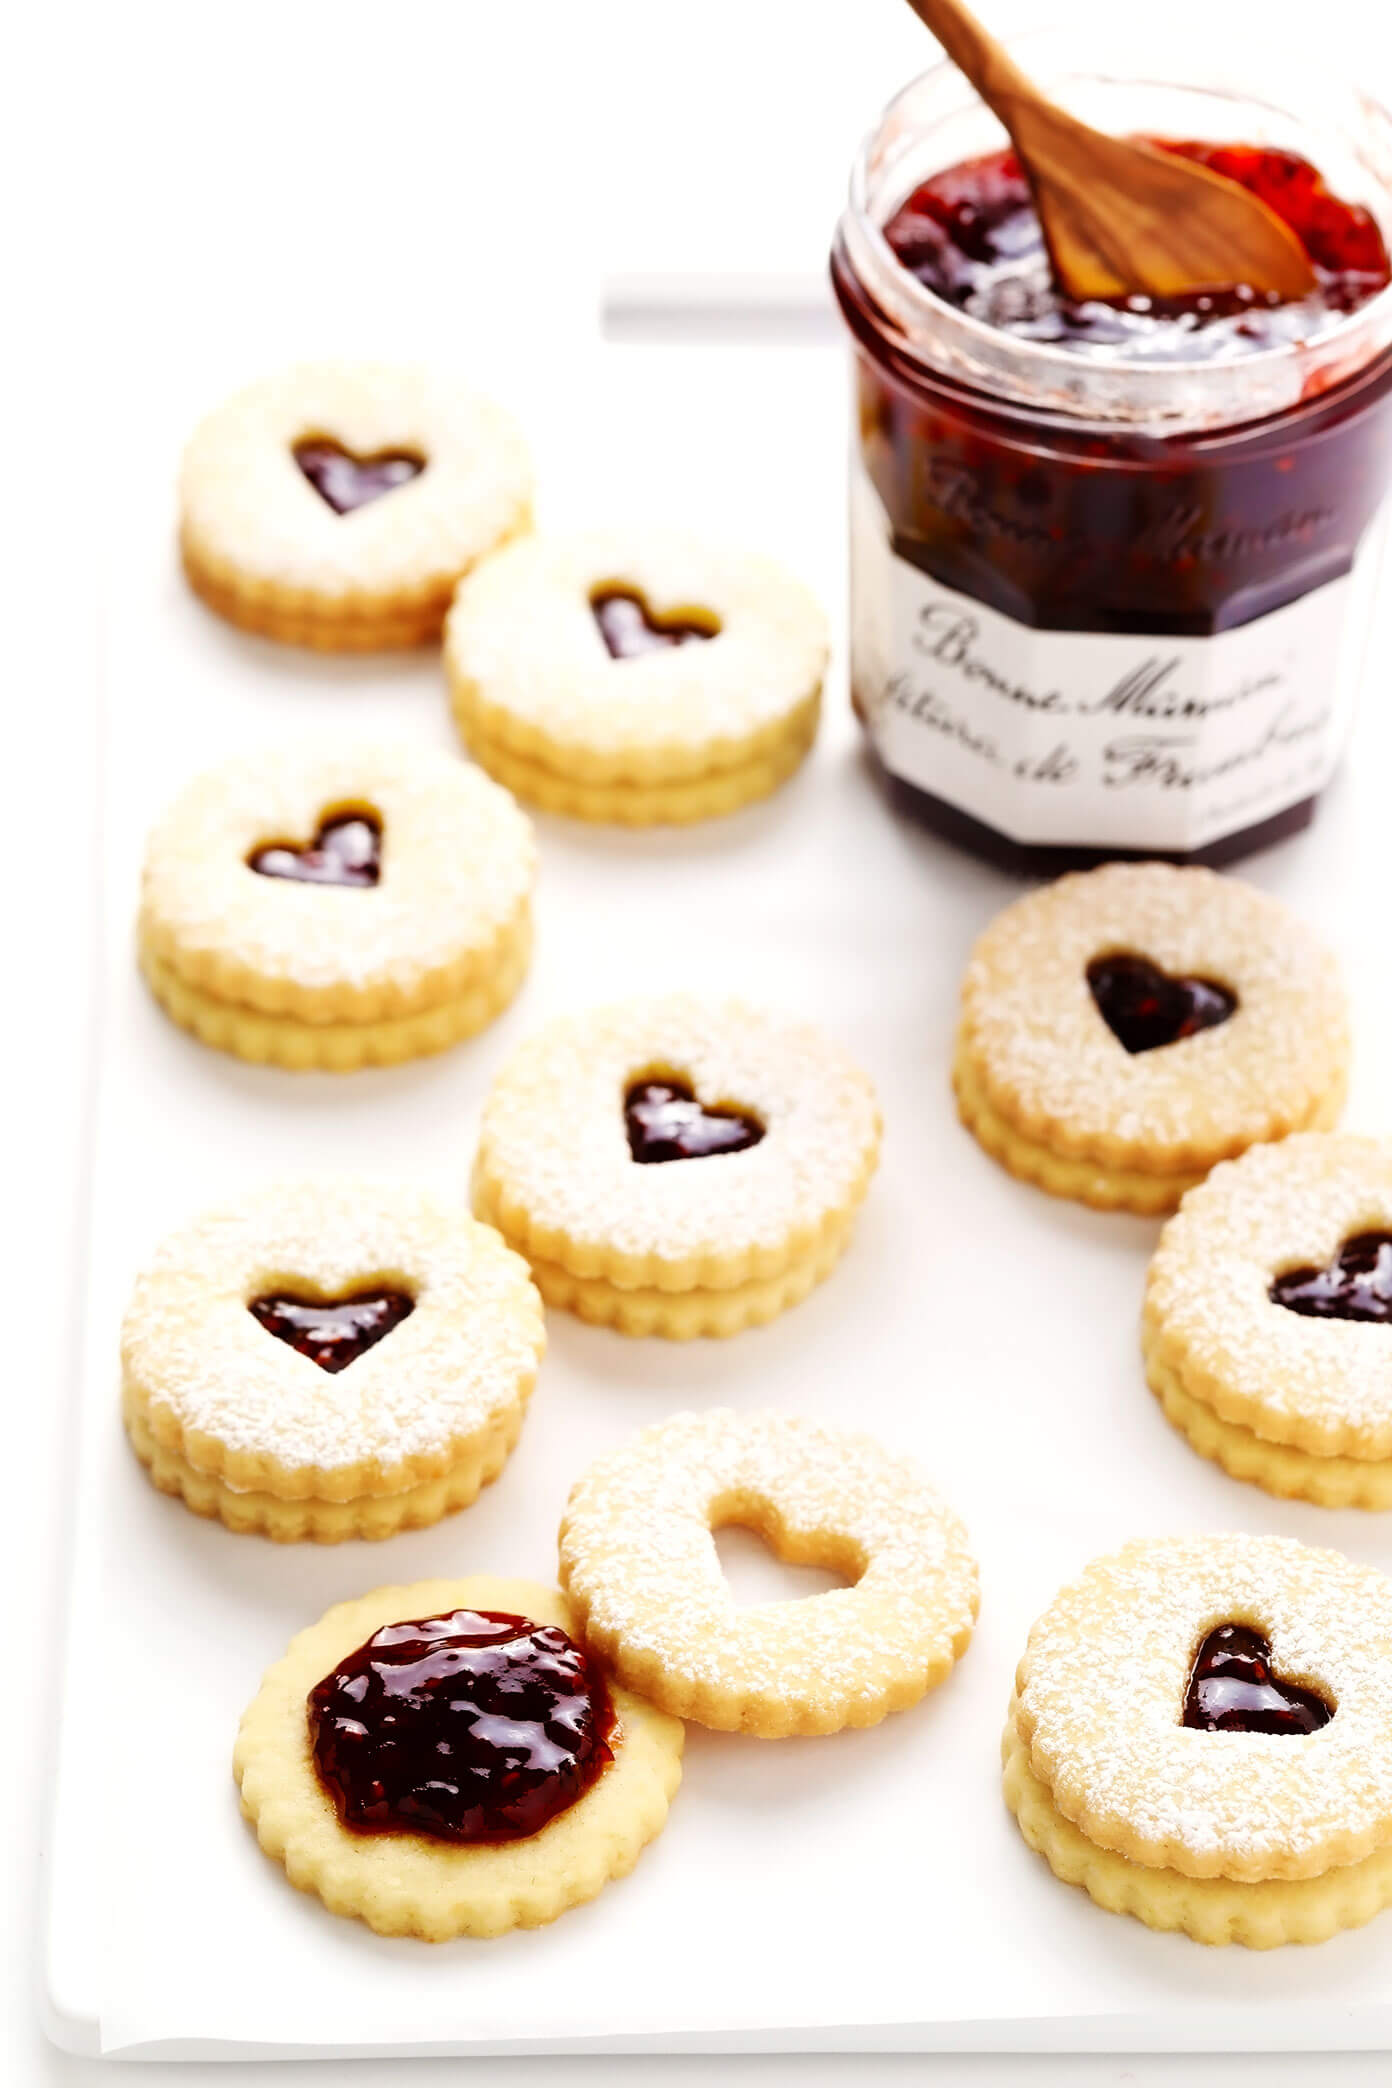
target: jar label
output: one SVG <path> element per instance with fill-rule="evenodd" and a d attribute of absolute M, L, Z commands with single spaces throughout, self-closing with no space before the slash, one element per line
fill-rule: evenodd
<path fill-rule="evenodd" d="M 1356 575 L 1333 580 L 1276 611 L 1209 638 L 1035 630 L 933 579 L 893 551 L 888 513 L 858 457 L 851 468 L 852 683 L 876 749 L 889 771 L 1021 843 L 1189 853 L 1274 816 L 1320 791 L 1332 772 L 1351 712 L 1351 677 L 1338 671 Z"/>

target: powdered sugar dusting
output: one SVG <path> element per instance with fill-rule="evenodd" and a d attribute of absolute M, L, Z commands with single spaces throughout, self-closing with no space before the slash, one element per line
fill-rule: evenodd
<path fill-rule="evenodd" d="M 1376 1324 L 1304 1317 L 1273 1302 L 1268 1293 L 1274 1276 L 1298 1266 L 1328 1267 L 1344 1240 L 1363 1231 L 1392 1231 L 1392 1141 L 1312 1134 L 1253 1150 L 1218 1169 L 1189 1196 L 1163 1233 L 1147 1282 L 1147 1320 L 1166 1360 L 1189 1393 L 1262 1434 L 1322 1453 L 1380 1458 L 1392 1455 L 1392 1328 Z"/>
<path fill-rule="evenodd" d="M 540 1306 L 524 1265 L 494 1232 L 411 1186 L 365 1177 L 331 1175 L 275 1182 L 203 1216 L 165 1242 L 138 1280 L 125 1318 L 121 1347 L 125 1372 L 155 1417 L 170 1416 L 181 1432 L 211 1439 L 226 1451 L 273 1458 L 286 1473 L 364 1464 L 390 1470 L 413 1458 L 451 1453 L 496 1425 L 528 1388 L 543 1346 Z M 246 1306 L 256 1296 L 283 1289 L 333 1297 L 379 1282 L 410 1292 L 416 1308 L 390 1335 L 335 1375 L 261 1328 Z"/>
<path fill-rule="evenodd" d="M 1354 1861 L 1392 1838 L 1392 1582 L 1338 1554 L 1285 1539 L 1225 1536 L 1139 1542 L 1093 1564 L 1057 1597 L 1031 1632 L 1020 1691 L 1020 1722 L 1036 1773 L 1050 1786 L 1056 1807 L 1101 1846 L 1190 1873 L 1241 1878 L 1315 1874 L 1332 1864 Z M 1302 1736 L 1202 1732 L 1181 1726 L 1186 1686 L 1198 1645 L 1212 1628 L 1227 1621 L 1251 1623 L 1269 1638 L 1277 1673 L 1320 1689 L 1336 1704 L 1335 1716 L 1318 1733 Z"/>
<path fill-rule="evenodd" d="M 1069 876 L 1012 904 L 985 930 L 972 955 L 963 985 L 964 1044 L 997 1112 L 1060 1150 L 1161 1171 L 1211 1164 L 1251 1143 L 1307 1127 L 1320 1103 L 1343 1083 L 1348 1053 L 1347 1007 L 1334 958 L 1281 902 L 1238 881 L 1201 869 L 1140 862 Z M 1173 974 L 1211 978 L 1237 992 L 1239 1009 L 1227 1022 L 1172 1045 L 1131 1056 L 1113 1036 L 1092 999 L 1085 972 L 1091 959 L 1114 951 L 1143 955 Z"/>
<path fill-rule="evenodd" d="M 879 1118 L 872 1084 L 843 1051 L 817 1030 L 747 1005 L 679 996 L 633 1001 L 558 1020 L 522 1046 L 500 1077 L 484 1110 L 479 1167 L 540 1225 L 579 1243 L 667 1260 L 780 1246 L 795 1230 L 819 1227 L 857 1198 L 878 1150 Z M 758 1145 L 719 1157 L 655 1165 L 635 1164 L 627 1142 L 623 1098 L 634 1080 L 657 1070 L 681 1075 L 705 1104 L 732 1103 L 760 1118 L 766 1133 Z"/>

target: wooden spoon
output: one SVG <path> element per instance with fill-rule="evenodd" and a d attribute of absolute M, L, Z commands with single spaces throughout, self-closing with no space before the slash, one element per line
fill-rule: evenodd
<path fill-rule="evenodd" d="M 1207 168 L 1147 145 L 1099 132 L 1046 97 L 959 0 L 907 0 L 1004 126 L 1030 183 L 1057 281 L 1073 301 L 1114 300 L 1131 295 L 1170 298 L 1241 286 L 1293 302 L 1317 287 L 1311 264 L 1292 228 L 1250 191 Z"/>

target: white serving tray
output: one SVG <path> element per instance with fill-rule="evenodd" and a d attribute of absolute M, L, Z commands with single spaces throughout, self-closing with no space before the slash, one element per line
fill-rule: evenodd
<path fill-rule="evenodd" d="M 1228 1528 L 1299 1534 L 1392 1569 L 1392 1520 L 1273 1503 L 1196 1458 L 1160 1417 L 1138 1369 L 1135 1316 L 1154 1225 L 1054 1203 L 1000 1174 L 956 1124 L 946 1082 L 957 980 L 973 935 L 1016 887 L 889 817 L 861 760 L 836 658 L 824 734 L 808 770 L 765 807 L 691 831 L 633 834 L 542 820 L 537 958 L 521 1000 L 493 1030 L 441 1059 L 340 1080 L 253 1069 L 202 1049 L 163 1020 L 135 978 L 130 932 L 142 833 L 193 767 L 259 736 L 382 725 L 442 746 L 451 742 L 435 661 L 322 661 L 239 637 L 192 602 L 172 560 L 169 475 L 188 411 L 181 395 L 128 469 L 111 613 L 103 872 L 106 906 L 85 1362 L 71 1422 L 79 1446 L 69 1660 L 56 1777 L 46 1944 L 48 2025 L 71 2048 L 171 2057 L 663 2049 L 1232 2049 L 1392 2047 L 1392 1917 L 1311 1951 L 1211 1952 L 1100 1912 L 1025 1849 L 998 1796 L 998 1742 L 1013 1668 L 1031 1618 L 1089 1557 L 1137 1534 Z M 206 1202 L 276 1170 L 339 1163 L 422 1175 L 463 1197 L 479 1104 L 507 1051 L 551 1012 L 631 990 L 680 985 L 756 995 L 826 1023 L 875 1074 L 888 1118 L 884 1160 L 849 1256 L 824 1287 L 772 1327 L 725 1344 L 634 1343 L 557 1316 L 523 1441 L 499 1482 L 463 1516 L 380 1545 L 281 1548 L 204 1523 L 153 1492 L 126 1447 L 117 1416 L 116 1330 L 133 1271 L 161 1234 Z M 434 1948 L 378 1938 L 293 1891 L 239 1818 L 228 1762 L 239 1712 L 292 1633 L 334 1601 L 381 1583 L 482 1570 L 548 1577 L 567 1486 L 594 1454 L 680 1406 L 725 1403 L 844 1418 L 917 1455 L 968 1520 L 983 1568 L 978 1637 L 953 1679 L 922 1706 L 868 1733 L 772 1745 L 690 1730 L 684 1781 L 665 1832 L 627 1880 L 544 1931 Z M 636 511 L 676 515 L 780 552 L 840 611 L 845 393 L 840 352 L 808 348 L 617 348 L 567 359 L 564 386 L 516 392 L 537 443 L 548 521 Z M 1392 708 L 1373 674 L 1352 762 L 1312 833 L 1255 862 L 1250 874 L 1314 916 L 1350 962 L 1359 1041 L 1351 1123 L 1385 1127 L 1392 1010 L 1386 935 L 1386 799 Z"/>

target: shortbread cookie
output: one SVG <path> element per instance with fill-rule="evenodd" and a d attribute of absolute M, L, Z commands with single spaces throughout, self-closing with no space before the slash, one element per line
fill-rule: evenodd
<path fill-rule="evenodd" d="M 408 744 L 293 740 L 226 763 L 191 782 L 157 824 L 147 844 L 139 925 L 140 961 L 149 985 L 172 1018 L 217 1049 L 293 1069 L 353 1070 L 443 1049 L 489 1023 L 515 995 L 528 966 L 535 853 L 530 825 L 508 794 L 479 772 L 448 755 Z"/>
<path fill-rule="evenodd" d="M 545 1343 L 541 1307 L 525 1265 L 491 1230 L 413 1186 L 368 1176 L 330 1175 L 276 1181 L 207 1213 L 166 1241 L 137 1281 L 122 1330 L 123 1404 L 132 1444 L 158 1487 L 233 1528 L 288 1540 L 386 1536 L 465 1506 L 500 1471 L 519 1433 Z"/>
<path fill-rule="evenodd" d="M 773 790 L 802 762 L 815 734 L 829 642 L 825 617 L 809 592 L 773 563 L 674 531 L 632 528 L 526 539 L 480 567 L 460 588 L 446 629 L 445 660 L 456 722 L 475 759 L 519 795 L 548 810 L 587 819 L 640 825 L 695 820 L 728 812 Z"/>
<path fill-rule="evenodd" d="M 717 1410 L 676 1415 L 599 1460 L 573 1488 L 560 1529 L 560 1572 L 585 1636 L 625 1682 L 668 1711 L 714 1728 L 772 1738 L 868 1726 L 916 1702 L 946 1676 L 969 1642 L 978 1606 L 977 1569 L 960 1522 L 914 1467 L 867 1436 L 793 1417 Z M 712 1529 L 733 1523 L 755 1528 L 782 1560 L 840 1570 L 853 1585 L 796 1601 L 736 1608 L 712 1540 Z"/>
<path fill-rule="evenodd" d="M 631 1870 L 642 1849 L 661 1829 L 680 1779 L 683 1730 L 678 1722 L 606 1680 L 596 1661 L 574 1642 L 572 1608 L 557 1590 L 526 1581 L 478 1576 L 387 1588 L 339 1605 L 293 1640 L 243 1717 L 233 1758 L 244 1813 L 295 1886 L 381 1933 L 439 1941 L 543 1925 Z"/>
<path fill-rule="evenodd" d="M 546 1301 L 629 1332 L 667 1335 L 730 1334 L 773 1317 L 827 1274 L 843 1249 L 877 1161 L 881 1120 L 868 1078 L 820 1032 L 736 1002 L 711 1003 L 680 995 L 630 1002 L 555 1021 L 521 1048 L 503 1071 L 485 1107 L 474 1175 L 474 1209 L 528 1258 Z"/>
<path fill-rule="evenodd" d="M 1121 863 L 1066 877 L 1011 904 L 978 939 L 965 976 L 953 1078 L 961 1117 L 983 1146 L 1009 1171 L 1051 1192 L 1101 1208 L 1163 1214 L 1216 1163 L 1252 1145 L 1335 1124 L 1344 1102 L 1349 1052 L 1348 1009 L 1334 958 L 1281 902 L 1233 879 L 1198 868 Z"/>
<path fill-rule="evenodd" d="M 442 372 L 369 363 L 332 362 L 300 366 L 250 386 L 205 418 L 188 444 L 182 467 L 180 543 L 185 569 L 193 588 L 219 614 L 246 630 L 324 650 L 373 650 L 421 645 L 438 638 L 454 585 L 477 561 L 530 524 L 531 472 L 525 444 L 510 417 Z"/>
<path fill-rule="evenodd" d="M 1206 1942 L 1260 1946 L 1314 1941 L 1367 1920 L 1392 1898 L 1392 1583 L 1374 1570 L 1288 1539 L 1225 1536 L 1137 1542 L 1093 1564 L 1057 1597 L 1031 1632 L 1004 1738 L 1005 1794 L 1026 1838 L 1064 1880 L 1082 1885 L 1099 1904 Z"/>
<path fill-rule="evenodd" d="M 1392 1507 L 1392 1142 L 1312 1133 L 1252 1151 L 1214 1171 L 1167 1224 L 1149 1271 L 1142 1328 L 1147 1377 L 1169 1416 L 1201 1453 L 1275 1494 L 1300 1496 L 1330 1506 Z"/>

